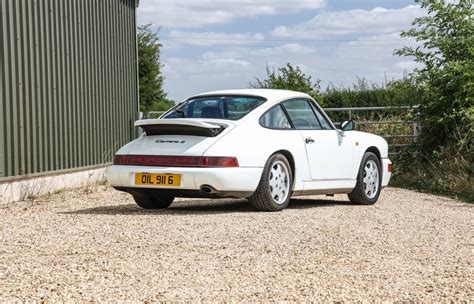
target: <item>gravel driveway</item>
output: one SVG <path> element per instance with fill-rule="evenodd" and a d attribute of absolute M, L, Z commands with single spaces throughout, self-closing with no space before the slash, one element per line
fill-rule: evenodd
<path fill-rule="evenodd" d="M 294 199 L 287 210 L 279 213 L 255 213 L 244 200 L 179 200 L 166 211 L 144 211 L 136 206 L 130 196 L 105 186 L 91 189 L 68 191 L 36 200 L 0 206 L 0 300 L 5 303 L 15 299 L 40 300 L 68 299 L 92 301 L 117 300 L 194 300 L 255 301 L 259 300 L 376 301 L 384 300 L 457 301 L 474 302 L 473 256 L 474 252 L 474 205 L 464 204 L 450 199 L 393 188 L 386 189 L 375 206 L 349 206 L 345 196 L 330 198 L 319 196 Z"/>

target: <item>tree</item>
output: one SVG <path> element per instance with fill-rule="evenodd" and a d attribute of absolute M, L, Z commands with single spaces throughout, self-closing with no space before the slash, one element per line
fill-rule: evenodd
<path fill-rule="evenodd" d="M 292 66 L 289 62 L 285 67 L 281 67 L 276 71 L 270 69 L 267 65 L 266 71 L 267 75 L 266 79 L 262 79 L 256 78 L 255 82 L 249 82 L 249 88 L 264 88 L 281 89 L 299 91 L 307 94 L 319 101 L 319 88 L 320 80 L 312 81 L 312 77 L 304 74 L 298 66 Z"/>
<path fill-rule="evenodd" d="M 427 9 L 428 15 L 414 19 L 413 28 L 401 33 L 402 37 L 414 38 L 422 45 L 417 47 L 404 47 L 395 51 L 395 54 L 402 56 L 413 56 L 416 62 L 422 63 L 422 67 L 414 72 L 413 77 L 417 83 L 425 92 L 425 97 L 420 106 L 420 118 L 423 124 L 422 148 L 426 152 L 435 151 L 454 144 L 458 150 L 471 151 L 474 125 L 474 13 L 472 0 L 460 0 L 455 3 L 438 0 L 416 0 L 422 7 Z"/>
<path fill-rule="evenodd" d="M 161 72 L 162 65 L 160 61 L 160 50 L 162 46 L 159 42 L 159 39 L 157 31 L 153 31 L 150 24 L 138 27 L 138 57 L 139 79 L 140 105 L 140 111 L 144 112 L 153 111 L 163 111 L 168 109 L 175 104 L 174 102 L 167 99 L 163 87 L 164 78 Z"/>

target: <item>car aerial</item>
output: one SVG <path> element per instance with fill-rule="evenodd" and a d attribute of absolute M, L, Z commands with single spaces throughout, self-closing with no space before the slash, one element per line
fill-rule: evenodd
<path fill-rule="evenodd" d="M 355 125 L 354 121 L 345 121 L 338 129 L 313 98 L 306 94 L 292 91 L 267 89 L 246 89 L 209 92 L 196 95 L 175 106 L 156 119 L 145 119 L 136 121 L 134 126 L 142 128 L 143 134 L 117 151 L 112 165 L 107 168 L 107 180 L 116 189 L 130 193 L 138 205 L 147 209 L 167 208 L 176 197 L 201 198 L 247 198 L 255 209 L 265 211 L 278 211 L 287 207 L 292 196 L 347 194 L 351 203 L 369 205 L 377 201 L 382 188 L 388 185 L 392 170 L 392 164 L 388 157 L 388 144 L 382 137 L 368 133 L 354 131 Z"/>

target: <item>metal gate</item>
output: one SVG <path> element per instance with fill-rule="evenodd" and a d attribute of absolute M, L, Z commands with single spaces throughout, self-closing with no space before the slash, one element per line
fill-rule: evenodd
<path fill-rule="evenodd" d="M 363 119 L 359 121 L 356 119 L 357 130 L 373 133 L 381 136 L 385 138 L 389 145 L 389 155 L 398 155 L 405 148 L 415 146 L 421 133 L 421 127 L 418 121 L 418 106 L 399 106 L 397 107 L 357 107 L 335 108 L 324 108 L 324 111 L 330 116 L 335 116 L 330 113 L 340 113 L 347 114 L 346 119 L 353 120 L 355 115 Z M 379 119 L 374 119 L 373 116 L 381 118 Z M 398 126 L 398 128 L 393 128 L 394 126 Z M 372 115 L 375 113 L 380 115 Z M 339 121 L 336 125 L 340 124 Z M 384 127 L 385 126 L 392 126 L 390 127 Z"/>

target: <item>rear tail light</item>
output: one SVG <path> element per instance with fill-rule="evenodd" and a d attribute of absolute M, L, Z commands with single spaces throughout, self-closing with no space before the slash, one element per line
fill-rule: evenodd
<path fill-rule="evenodd" d="M 127 155 L 115 155 L 113 160 L 113 164 L 116 165 L 125 165 L 127 161 Z"/>
<path fill-rule="evenodd" d="M 388 172 L 393 172 L 393 164 L 388 164 Z"/>
<path fill-rule="evenodd" d="M 164 156 L 142 155 L 116 155 L 114 158 L 114 165 L 132 165 L 139 166 L 184 167 L 239 167 L 238 161 L 236 157 L 209 157 L 187 156 Z"/>
<path fill-rule="evenodd" d="M 139 155 L 127 155 L 123 156 L 119 156 L 118 159 L 119 162 L 113 164 L 122 165 L 150 166 L 163 166 L 186 167 L 194 167 L 199 166 L 200 162 L 200 157 L 184 156 L 161 156 Z"/>
<path fill-rule="evenodd" d="M 201 157 L 201 166 L 204 167 L 239 167 L 238 161 L 237 158 L 233 157 Z"/>

